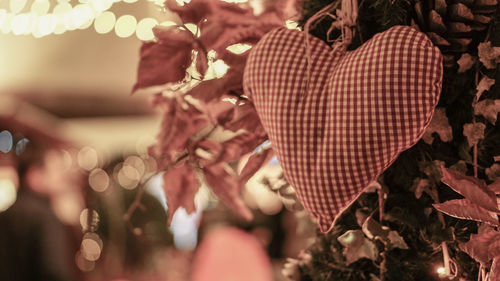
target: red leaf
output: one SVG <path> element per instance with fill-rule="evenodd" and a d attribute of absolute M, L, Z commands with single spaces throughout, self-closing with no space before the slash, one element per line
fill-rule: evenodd
<path fill-rule="evenodd" d="M 177 13 L 184 23 L 193 23 L 197 24 L 198 23 L 212 13 L 214 8 L 211 0 L 193 0 L 188 4 L 183 5 L 185 6 L 179 6 L 175 0 L 167 0 L 165 3 L 166 7 L 171 11 Z"/>
<path fill-rule="evenodd" d="M 495 194 L 500 194 L 500 177 L 498 177 L 492 184 L 488 185 L 488 188 L 492 190 Z"/>
<path fill-rule="evenodd" d="M 490 272 L 490 281 L 500 281 L 500 256 L 494 257 Z"/>
<path fill-rule="evenodd" d="M 433 117 L 422 138 L 427 144 L 432 144 L 434 140 L 433 133 L 435 132 L 439 135 L 440 139 L 444 142 L 448 142 L 452 140 L 453 136 L 451 127 L 449 124 L 447 116 L 444 108 L 437 108 L 434 113 Z"/>
<path fill-rule="evenodd" d="M 235 177 L 230 174 L 226 171 L 224 167 L 224 163 L 220 163 L 215 165 L 207 167 L 203 169 L 206 181 L 211 188 L 215 195 L 219 198 L 230 208 L 235 211 L 241 216 L 247 220 L 251 220 L 253 216 L 251 212 L 244 204 L 242 200 L 239 196 L 239 192 L 238 183 Z"/>
<path fill-rule="evenodd" d="M 485 209 L 494 212 L 498 212 L 496 197 L 495 193 L 489 189 L 484 181 L 471 176 L 467 176 L 457 171 L 449 169 L 443 167 L 442 170 L 443 178 L 440 180 L 444 183 L 473 203 L 480 206 Z"/>
<path fill-rule="evenodd" d="M 463 135 L 466 136 L 469 146 L 471 147 L 478 144 L 480 139 L 484 139 L 484 131 L 486 127 L 486 125 L 482 123 L 468 123 L 463 125 Z"/>
<path fill-rule="evenodd" d="M 488 211 L 474 204 L 466 199 L 458 199 L 454 200 L 450 200 L 443 203 L 437 204 L 433 204 L 434 208 L 435 208 L 439 211 L 444 213 L 450 216 L 462 219 L 474 220 L 475 221 L 484 222 L 494 226 L 500 226 L 500 224 L 497 219 L 490 215 Z"/>
<path fill-rule="evenodd" d="M 188 92 L 189 95 L 204 102 L 209 102 L 226 94 L 231 91 L 237 91 L 242 89 L 242 73 L 236 73 L 230 68 L 226 74 L 226 75 L 221 78 L 206 80 L 201 82 Z"/>
<path fill-rule="evenodd" d="M 169 99 L 168 108 L 165 110 L 157 145 L 155 148 L 155 154 L 160 161 L 160 168 L 164 168 L 170 164 L 171 156 L 184 151 L 188 143 L 193 135 L 209 123 L 206 116 L 192 105 L 186 102 L 181 104 L 175 99 Z"/>
<path fill-rule="evenodd" d="M 263 166 L 268 163 L 274 154 L 271 148 L 267 148 L 262 151 L 253 154 L 248 160 L 241 172 L 239 176 L 239 181 L 241 186 L 244 186 L 249 179 Z"/>
<path fill-rule="evenodd" d="M 165 190 L 169 214 L 168 223 L 170 224 L 176 210 L 180 207 L 186 208 L 187 213 L 195 212 L 194 197 L 198 190 L 199 184 L 194 175 L 192 169 L 186 161 L 181 166 L 175 167 L 167 171 L 163 175 L 164 184 L 163 188 Z"/>
<path fill-rule="evenodd" d="M 224 127 L 227 129 L 234 131 L 241 129 L 251 132 L 257 133 L 263 132 L 263 128 L 259 118 L 253 104 L 247 101 L 248 102 L 238 104 L 235 108 L 234 117 L 232 121 Z"/>
<path fill-rule="evenodd" d="M 177 82 L 183 80 L 186 74 L 187 67 L 191 64 L 192 58 L 192 52 L 191 41 L 186 41 L 186 31 L 174 30 L 161 32 L 161 37 L 166 37 L 158 42 L 148 42 L 143 44 L 140 51 L 140 59 L 137 77 L 137 81 L 133 88 L 133 91 L 142 88 L 173 82 Z"/>
<path fill-rule="evenodd" d="M 238 160 L 243 156 L 247 154 L 252 152 L 255 148 L 266 140 L 265 136 L 253 134 L 248 132 L 239 135 L 222 143 L 223 151 L 219 157 L 219 161 L 229 162 L 233 161 Z"/>
<path fill-rule="evenodd" d="M 490 229 L 491 230 L 478 234 L 472 234 L 469 241 L 465 243 L 460 244 L 460 249 L 476 260 L 484 265 L 488 264 L 491 259 L 500 254 L 499 249 L 491 252 L 491 244 L 496 244 L 500 243 L 500 232 L 495 231 Z"/>

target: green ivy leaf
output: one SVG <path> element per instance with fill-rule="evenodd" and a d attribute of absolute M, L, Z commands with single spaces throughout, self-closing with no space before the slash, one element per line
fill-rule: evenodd
<path fill-rule="evenodd" d="M 463 132 L 464 136 L 466 136 L 469 146 L 470 147 L 471 147 L 478 144 L 479 140 L 484 139 L 484 131 L 486 127 L 486 125 L 482 123 L 468 123 L 463 125 Z"/>
<path fill-rule="evenodd" d="M 484 99 L 474 105 L 474 114 L 477 115 L 481 115 L 493 125 L 495 125 L 497 120 L 497 116 L 500 111 L 500 100 Z"/>
<path fill-rule="evenodd" d="M 343 253 L 346 259 L 346 262 L 348 265 L 362 258 L 367 258 L 375 261 L 378 256 L 378 251 L 374 243 L 365 237 L 362 231 L 358 229 L 359 230 L 349 230 L 339 237 L 337 239 L 344 247 Z"/>
<path fill-rule="evenodd" d="M 444 142 L 450 142 L 453 138 L 452 129 L 449 124 L 448 119 L 446 115 L 445 108 L 437 108 L 434 113 L 433 117 L 422 138 L 427 144 L 432 144 L 435 138 L 431 135 L 435 132 L 439 135 L 440 139 Z"/>

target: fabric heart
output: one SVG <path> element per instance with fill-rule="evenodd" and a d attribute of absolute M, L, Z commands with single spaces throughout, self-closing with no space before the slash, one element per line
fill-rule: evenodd
<path fill-rule="evenodd" d="M 287 179 L 296 190 L 299 199 L 310 214 L 317 219 L 322 232 L 328 232 L 333 227 L 336 217 L 352 203 L 370 183 L 374 181 L 397 157 L 400 153 L 415 144 L 424 132 L 431 119 L 441 91 L 442 73 L 442 57 L 440 52 L 424 34 L 406 26 L 396 26 L 375 36 L 354 51 L 334 50 L 316 37 L 310 36 L 310 72 L 308 76 L 304 34 L 299 31 L 282 28 L 271 31 L 253 48 L 248 59 L 244 75 L 244 90 L 253 102 L 283 169 Z"/>

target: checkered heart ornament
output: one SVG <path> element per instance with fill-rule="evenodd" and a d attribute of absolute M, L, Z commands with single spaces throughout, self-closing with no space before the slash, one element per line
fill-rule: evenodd
<path fill-rule="evenodd" d="M 282 28 L 276 29 L 267 34 L 251 50 L 244 73 L 244 89 L 255 107 L 289 183 L 295 188 L 299 199 L 307 211 L 318 221 L 321 231 L 327 232 L 332 229 L 336 219 L 382 172 L 392 164 L 400 153 L 414 145 L 423 134 L 431 119 L 441 91 L 442 81 L 442 54 L 425 35 L 408 26 L 396 26 L 378 34 L 355 50 L 347 51 L 343 48 L 332 48 L 316 37 L 306 36 L 301 31 Z M 304 40 L 309 40 L 307 49 Z"/>

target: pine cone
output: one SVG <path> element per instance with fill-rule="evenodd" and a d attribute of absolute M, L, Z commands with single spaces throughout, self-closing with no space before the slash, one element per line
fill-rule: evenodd
<path fill-rule="evenodd" d="M 465 53 L 471 51 L 470 47 L 477 32 L 485 30 L 490 23 L 493 15 L 497 8 L 498 0 L 420 0 L 415 3 L 414 8 L 415 15 L 411 25 L 426 33 L 435 45 L 439 47 L 444 56 L 444 65 L 447 69 L 456 67 L 458 59 Z"/>

